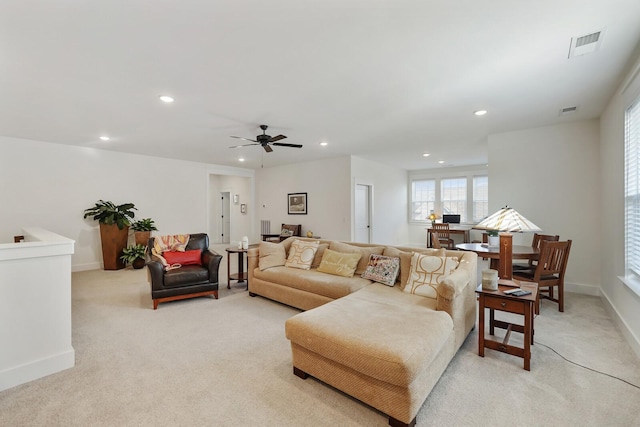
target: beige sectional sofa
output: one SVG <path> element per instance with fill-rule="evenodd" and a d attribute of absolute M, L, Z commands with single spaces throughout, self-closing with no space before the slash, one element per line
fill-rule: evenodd
<path fill-rule="evenodd" d="M 476 323 L 476 282 L 477 254 L 468 252 L 359 244 L 319 240 L 320 248 L 334 247 L 343 251 L 361 251 L 363 256 L 353 277 L 342 277 L 316 271 L 322 254 L 319 249 L 310 271 L 280 266 L 259 270 L 260 248 L 249 249 L 248 256 L 249 291 L 252 296 L 260 295 L 307 311 L 289 318 L 285 325 L 286 336 L 291 342 L 294 373 L 303 379 L 310 375 L 358 399 L 388 415 L 390 425 L 411 426 L 422 404 Z M 411 266 L 411 257 L 414 252 L 458 258 L 459 266 L 437 285 L 437 298 L 431 298 L 404 292 Z M 371 253 L 400 257 L 399 281 L 392 287 L 361 278 L 360 274 L 366 266 Z M 287 252 L 294 238 L 281 242 Z"/>

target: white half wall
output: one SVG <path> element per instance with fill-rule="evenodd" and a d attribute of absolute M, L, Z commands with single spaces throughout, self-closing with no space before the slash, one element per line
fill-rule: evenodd
<path fill-rule="evenodd" d="M 488 139 L 489 159 L 489 212 L 493 213 L 508 204 L 541 228 L 545 234 L 558 234 L 562 240 L 572 239 L 572 244 L 565 282 L 567 290 L 597 295 L 600 287 L 601 227 L 600 203 L 599 120 L 589 120 L 533 129 L 490 135 Z M 513 244 L 530 244 L 532 236 L 527 234 L 515 234 Z"/>
<path fill-rule="evenodd" d="M 76 242 L 72 263 L 74 271 L 100 268 L 102 261 L 98 223 L 90 219 L 83 219 L 83 211 L 100 199 L 112 201 L 117 204 L 132 202 L 137 206 L 136 218 L 154 218 L 160 234 L 208 232 L 209 174 L 253 176 L 252 170 L 154 157 L 5 137 L 0 137 L 0 198 L 6 204 L 0 211 L 0 242 L 13 242 L 13 236 L 19 234 L 22 224 L 35 225 L 68 237 Z"/>

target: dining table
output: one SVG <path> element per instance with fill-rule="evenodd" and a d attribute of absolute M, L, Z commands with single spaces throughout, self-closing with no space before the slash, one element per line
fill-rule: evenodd
<path fill-rule="evenodd" d="M 460 250 L 471 251 L 475 252 L 480 257 L 490 259 L 490 268 L 492 269 L 499 270 L 500 246 L 490 246 L 485 243 L 462 243 L 456 245 L 456 248 Z M 512 259 L 529 260 L 537 260 L 539 256 L 539 249 L 536 247 L 524 245 L 512 245 Z"/>

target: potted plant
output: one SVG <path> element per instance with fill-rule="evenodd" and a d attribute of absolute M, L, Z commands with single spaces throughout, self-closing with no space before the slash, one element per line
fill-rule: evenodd
<path fill-rule="evenodd" d="M 499 246 L 499 230 L 488 230 L 486 231 L 488 238 L 488 245 L 494 247 Z"/>
<path fill-rule="evenodd" d="M 91 217 L 99 222 L 103 257 L 104 270 L 115 270 L 124 268 L 125 265 L 120 258 L 124 249 L 127 245 L 129 225 L 136 214 L 132 211 L 136 209 L 133 203 L 127 203 L 116 206 L 113 202 L 100 200 L 93 207 L 89 208 L 84 211 L 84 218 Z"/>
<path fill-rule="evenodd" d="M 139 269 L 145 266 L 145 261 L 146 245 L 138 244 L 134 246 L 130 246 L 124 249 L 121 257 L 119 258 L 126 264 L 131 263 L 134 269 Z"/>
<path fill-rule="evenodd" d="M 154 221 L 150 218 L 145 218 L 136 221 L 131 225 L 131 229 L 134 230 L 134 236 L 136 245 L 148 245 L 149 238 L 151 237 L 151 231 L 157 231 Z"/>

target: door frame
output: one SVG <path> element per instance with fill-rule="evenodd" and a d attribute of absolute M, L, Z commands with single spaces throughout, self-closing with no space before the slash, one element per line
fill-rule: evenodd
<path fill-rule="evenodd" d="M 372 181 L 355 178 L 354 179 L 352 202 L 353 209 L 352 210 L 352 225 L 351 240 L 355 242 L 356 240 L 356 197 L 358 186 L 366 186 L 368 189 L 368 198 L 369 202 L 368 209 L 368 219 L 369 221 L 368 238 L 370 244 L 372 241 L 373 235 L 374 213 L 373 207 L 374 201 L 374 185 Z"/>

